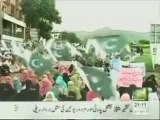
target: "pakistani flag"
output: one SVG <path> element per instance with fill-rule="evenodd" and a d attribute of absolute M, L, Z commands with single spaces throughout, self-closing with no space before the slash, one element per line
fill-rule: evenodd
<path fill-rule="evenodd" d="M 56 41 L 52 38 L 48 41 L 47 42 L 45 46 L 45 49 L 47 49 L 50 55 L 54 57 L 54 59 L 60 60 L 63 61 L 71 61 L 73 56 L 76 55 L 82 56 L 80 52 L 73 46 L 68 42 L 64 41 L 66 42 L 62 41 L 64 42 L 60 41 Z"/>
<path fill-rule="evenodd" d="M 121 52 L 122 49 L 125 48 L 125 47 L 128 43 L 126 38 L 125 40 L 125 37 L 121 35 L 114 35 L 110 36 L 98 37 L 92 40 L 89 40 L 87 44 L 87 47 L 88 49 L 92 46 L 95 50 L 96 55 L 98 52 L 102 54 L 107 54 L 105 53 L 109 54 L 115 52 Z"/>
<path fill-rule="evenodd" d="M 31 56 L 29 64 L 30 67 L 37 72 L 38 75 L 42 75 L 43 73 L 52 69 L 53 63 L 51 62 L 54 62 L 50 59 L 38 53 L 33 53 Z"/>
<path fill-rule="evenodd" d="M 12 52 L 16 57 L 19 60 L 24 63 L 26 67 L 32 69 L 36 71 L 38 75 L 42 75 L 45 71 L 48 71 L 52 69 L 52 67 L 53 63 L 57 63 L 54 60 L 49 57 L 48 57 L 44 55 L 42 55 L 37 52 L 33 52 L 27 49 L 22 48 L 22 46 L 18 46 L 15 42 L 16 41 L 12 41 Z"/>
<path fill-rule="evenodd" d="M 110 99 L 109 98 L 114 96 L 114 93 L 112 87 L 112 82 L 110 78 L 109 78 L 105 72 L 98 70 L 92 67 L 82 67 L 82 69 L 85 73 L 87 76 L 87 78 L 89 82 L 91 89 L 96 93 L 102 96 L 106 99 Z"/>
<path fill-rule="evenodd" d="M 91 67 L 88 67 L 82 66 L 80 63 L 76 62 L 71 63 L 74 65 L 77 71 L 80 75 L 81 77 L 84 81 L 88 87 L 89 89 L 93 91 L 99 95 L 103 96 L 105 99 L 109 99 L 110 97 L 114 97 L 114 89 L 112 89 L 112 82 L 110 78 L 108 77 L 106 73 L 95 68 Z"/>

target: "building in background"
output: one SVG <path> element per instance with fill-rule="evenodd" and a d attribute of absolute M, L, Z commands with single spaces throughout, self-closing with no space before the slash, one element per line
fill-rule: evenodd
<path fill-rule="evenodd" d="M 151 24 L 151 36 L 150 45 L 152 58 L 153 68 L 154 70 L 155 65 L 160 65 L 160 24 Z"/>
<path fill-rule="evenodd" d="M 20 5 L 21 1 L 22 0 L 0 0 L 0 33 L 2 46 L 4 44 L 6 44 L 9 48 L 11 40 L 15 40 L 16 42 L 21 43 L 24 41 L 25 37 L 25 31 L 26 25 L 24 21 L 24 16 L 22 14 L 22 9 Z"/>

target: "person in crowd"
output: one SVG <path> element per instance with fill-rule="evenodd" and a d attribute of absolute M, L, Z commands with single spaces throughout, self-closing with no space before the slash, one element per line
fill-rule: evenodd
<path fill-rule="evenodd" d="M 68 83 L 70 80 L 69 75 L 66 73 L 64 73 L 63 76 L 63 78 L 66 84 L 68 84 Z"/>
<path fill-rule="evenodd" d="M 9 68 L 7 65 L 3 64 L 4 65 L 0 66 L 0 75 L 5 76 L 9 76 L 10 73 Z"/>
<path fill-rule="evenodd" d="M 68 94 L 66 101 L 77 101 L 76 97 L 76 93 L 71 91 L 69 91 Z"/>
<path fill-rule="evenodd" d="M 156 92 L 157 90 L 157 86 L 155 85 L 157 85 L 153 79 L 152 75 L 151 77 L 150 75 L 149 77 L 147 77 L 145 81 L 143 83 L 143 87 L 147 87 L 152 88 L 153 92 Z"/>
<path fill-rule="evenodd" d="M 61 74 L 67 73 L 69 76 L 70 73 L 67 67 L 65 66 L 60 66 L 58 70 Z"/>
<path fill-rule="evenodd" d="M 24 90 L 20 90 L 22 91 L 18 94 L 17 101 L 42 101 L 43 99 L 44 98 L 40 96 L 39 91 L 40 90 L 38 90 L 35 88 L 34 88 L 31 80 L 26 80 L 25 85 L 25 89 Z"/>
<path fill-rule="evenodd" d="M 46 72 L 45 73 L 50 81 L 52 82 L 52 86 L 53 85 L 55 81 L 54 82 L 52 74 L 48 71 Z"/>
<path fill-rule="evenodd" d="M 1 79 L 0 86 L 0 101 L 12 101 L 16 100 L 16 96 L 17 94 L 12 85 L 9 81 L 10 81 L 10 79 L 7 75 L 7 77 L 3 77 L 3 79 Z"/>
<path fill-rule="evenodd" d="M 17 73 L 21 70 L 20 69 L 16 62 L 14 61 L 16 60 L 12 60 L 10 65 L 9 68 L 11 73 Z"/>
<path fill-rule="evenodd" d="M 57 70 L 55 70 L 53 75 L 53 79 L 56 80 L 58 76 L 62 76 L 62 74 Z"/>
<path fill-rule="evenodd" d="M 80 100 L 85 101 L 86 101 L 86 96 L 89 90 L 86 84 L 85 85 L 83 81 L 81 92 L 82 99 Z"/>
<path fill-rule="evenodd" d="M 18 77 L 14 77 L 13 79 L 13 83 L 14 87 L 18 94 L 19 92 L 20 94 L 20 92 L 22 89 L 22 84 L 19 79 Z"/>
<path fill-rule="evenodd" d="M 120 94 L 120 98 L 124 93 L 126 93 L 130 95 L 130 99 L 132 99 L 132 96 L 133 92 L 137 87 L 135 85 L 131 85 L 128 87 L 119 87 L 118 90 Z"/>
<path fill-rule="evenodd" d="M 152 80 L 156 87 L 158 87 L 158 86 L 155 75 L 153 74 L 150 75 L 150 76 Z"/>
<path fill-rule="evenodd" d="M 68 90 L 67 92 L 68 89 L 66 84 L 62 77 L 63 76 L 58 76 L 56 80 L 55 84 L 52 88 L 52 92 L 53 91 L 56 98 L 60 101 L 65 101 L 63 100 L 67 98 L 66 97 L 68 93 L 67 94 Z"/>
<path fill-rule="evenodd" d="M 94 101 L 94 99 L 99 98 L 97 99 L 102 100 L 102 97 L 101 97 L 93 92 L 94 91 L 88 91 L 87 95 L 86 96 L 86 101 Z"/>
<path fill-rule="evenodd" d="M 24 70 L 21 75 L 20 78 L 20 80 L 22 84 L 22 86 L 25 84 L 26 80 L 30 80 L 30 74 L 28 70 Z"/>
<path fill-rule="evenodd" d="M 140 51 L 140 55 L 143 55 L 144 51 L 143 53 L 143 48 L 141 46 Z"/>
<path fill-rule="evenodd" d="M 58 101 L 53 92 L 52 91 L 48 91 L 50 92 L 47 92 L 45 99 L 42 101 L 47 102 L 57 102 Z"/>
<path fill-rule="evenodd" d="M 14 90 L 14 87 L 12 79 L 10 76 L 6 76 L 5 78 L 4 76 L 4 79 L 8 85 L 9 84 Z"/>
<path fill-rule="evenodd" d="M 71 77 L 71 81 L 73 81 L 76 88 L 81 89 L 82 85 L 82 81 L 80 77 L 80 74 L 78 73 L 76 73 Z"/>
<path fill-rule="evenodd" d="M 131 101 L 130 96 L 128 93 L 124 93 L 121 97 L 120 100 L 124 102 L 130 102 Z"/>
<path fill-rule="evenodd" d="M 74 68 L 74 65 L 72 63 L 69 68 L 69 71 L 71 74 Z"/>
<path fill-rule="evenodd" d="M 137 45 L 136 52 L 137 53 L 139 54 L 140 52 L 140 47 L 138 46 Z"/>
<path fill-rule="evenodd" d="M 59 85 L 63 90 L 65 95 L 67 92 L 67 85 L 63 79 L 63 77 L 62 76 L 58 76 L 56 80 L 56 84 Z"/>
<path fill-rule="evenodd" d="M 43 78 L 41 82 L 40 80 L 40 95 L 42 96 L 44 96 L 48 93 L 46 92 L 52 91 L 52 84 L 50 80 L 46 78 Z"/>
<path fill-rule="evenodd" d="M 79 89 L 75 87 L 74 82 L 73 81 L 69 81 L 68 84 L 68 94 L 70 92 L 74 92 L 76 96 L 76 100 L 78 101 L 81 100 L 82 97 Z"/>
<path fill-rule="evenodd" d="M 104 66 L 104 72 L 108 72 L 108 75 L 110 75 L 110 59 L 108 55 L 107 54 L 105 59 Z"/>
<path fill-rule="evenodd" d="M 112 62 L 112 69 L 117 70 L 115 71 L 120 71 L 120 70 L 122 67 L 122 63 L 119 55 L 116 55 Z"/>
<path fill-rule="evenodd" d="M 32 86 L 38 91 L 39 91 L 40 85 L 39 86 L 39 81 L 35 73 L 33 72 L 32 74 L 31 72 L 30 79 L 32 83 Z"/>
<path fill-rule="evenodd" d="M 20 61 L 18 61 L 17 64 L 18 65 L 20 70 L 19 69 L 20 72 L 25 70 L 26 68 L 24 64 L 25 63 L 23 63 Z"/>

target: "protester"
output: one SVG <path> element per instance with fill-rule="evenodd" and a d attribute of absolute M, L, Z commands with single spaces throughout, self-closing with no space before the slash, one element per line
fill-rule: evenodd
<path fill-rule="evenodd" d="M 56 84 L 60 86 L 63 90 L 64 94 L 67 95 L 67 85 L 63 79 L 63 77 L 62 76 L 58 76 L 56 80 Z"/>
<path fill-rule="evenodd" d="M 52 90 L 52 84 L 50 80 L 46 78 L 43 78 L 41 82 L 40 80 L 40 94 L 41 96 L 45 96 L 47 93 L 48 92 Z"/>
<path fill-rule="evenodd" d="M 13 80 L 14 87 L 18 94 L 19 92 L 20 94 L 20 92 L 22 89 L 22 84 L 19 79 L 18 77 L 14 77 Z"/>
<path fill-rule="evenodd" d="M 93 92 L 94 91 L 88 91 L 87 95 L 86 96 L 86 101 L 93 101 L 93 99 L 98 98 L 98 99 L 102 99 L 102 97 L 101 97 Z"/>
<path fill-rule="evenodd" d="M 152 88 L 153 92 L 156 92 L 157 90 L 157 86 L 156 88 L 157 84 L 155 81 L 154 76 L 150 76 L 148 77 L 147 77 L 145 81 L 143 83 L 143 87 L 147 87 Z"/>
<path fill-rule="evenodd" d="M 119 72 L 122 67 L 122 65 L 121 60 L 119 55 L 116 55 L 112 62 L 112 69 L 113 69 Z"/>
<path fill-rule="evenodd" d="M 24 90 L 20 90 L 22 91 L 18 94 L 17 101 L 41 101 L 42 99 L 42 98 L 39 93 L 39 90 L 35 89 L 37 88 L 34 88 L 31 80 L 26 80 L 25 85 L 25 89 Z"/>
<path fill-rule="evenodd" d="M 66 73 L 64 73 L 63 76 L 63 78 L 66 84 L 68 84 L 68 83 L 70 80 L 69 75 Z"/>
<path fill-rule="evenodd" d="M 71 91 L 68 92 L 68 96 L 66 100 L 67 101 L 77 101 L 76 97 L 76 93 Z"/>
<path fill-rule="evenodd" d="M 16 60 L 12 60 L 10 65 L 9 68 L 11 73 L 18 73 L 20 70 L 20 68 L 15 61 Z"/>
<path fill-rule="evenodd" d="M 25 63 L 17 59 L 10 57 L 4 53 L 5 54 L 0 54 L 2 59 L 1 58 L 2 63 L 0 67 L 0 101 L 9 101 L 13 100 L 22 101 L 43 101 L 47 102 L 66 101 L 102 101 L 103 97 L 95 93 L 95 91 L 89 90 L 85 82 L 83 75 L 79 74 L 73 64 L 68 67 L 61 65 L 53 66 L 53 70 L 47 70 L 43 72 L 45 74 L 38 74 L 38 72 L 26 67 Z M 89 56 L 83 57 L 79 57 L 77 56 L 76 60 L 83 64 L 82 68 L 86 66 L 95 67 L 93 66 L 100 67 L 104 67 L 104 72 L 107 72 L 110 78 L 112 78 L 112 85 L 114 92 L 113 91 L 114 96 L 107 99 L 107 100 L 111 100 L 132 101 L 132 94 L 136 87 L 134 84 L 127 88 L 121 86 L 117 91 L 116 87 L 118 83 L 119 72 L 122 67 L 122 62 L 119 54 L 114 54 L 112 62 L 108 54 L 104 60 L 100 55 L 97 59 L 96 56 L 91 53 Z M 150 75 L 144 82 L 142 87 L 149 87 L 153 90 L 151 93 L 157 92 L 157 95 L 160 96 L 160 92 L 154 75 Z M 45 57 L 49 57 L 47 52 L 45 51 Z M 42 53 L 43 55 L 43 50 Z"/>
<path fill-rule="evenodd" d="M 76 100 L 79 100 L 77 101 L 81 100 L 82 97 L 80 91 L 75 85 L 73 81 L 69 81 L 68 84 L 68 94 L 70 92 L 74 92 L 76 96 Z"/>
<path fill-rule="evenodd" d="M 22 81 L 22 86 L 25 84 L 26 80 L 30 80 L 30 75 L 28 70 L 24 70 L 21 75 L 20 78 L 21 83 Z"/>
<path fill-rule="evenodd" d="M 124 93 L 121 97 L 120 100 L 124 102 L 130 102 L 131 101 L 130 96 L 128 93 Z"/>
<path fill-rule="evenodd" d="M 53 92 L 52 91 L 48 91 L 50 92 L 47 92 L 45 99 L 42 101 L 47 102 L 57 102 L 58 101 Z"/>

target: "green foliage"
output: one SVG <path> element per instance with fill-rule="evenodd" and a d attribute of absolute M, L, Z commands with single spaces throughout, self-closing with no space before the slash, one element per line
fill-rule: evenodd
<path fill-rule="evenodd" d="M 131 61 L 136 63 L 137 62 L 145 62 L 146 67 L 146 71 L 149 72 L 153 72 L 152 59 L 150 49 L 144 49 L 144 55 L 138 57 L 133 61 Z"/>
<path fill-rule="evenodd" d="M 22 0 L 21 7 L 22 5 L 22 12 L 24 13 L 25 17 L 25 21 L 27 25 L 28 28 L 32 28 L 30 27 L 37 28 L 39 31 L 39 37 L 42 37 L 48 40 L 50 38 L 50 34 L 52 29 L 52 23 L 60 24 L 62 21 L 61 22 L 61 17 L 59 16 L 59 12 L 56 10 L 55 5 L 55 0 Z"/>
<path fill-rule="evenodd" d="M 62 40 L 66 40 L 71 43 L 80 43 L 80 39 L 77 37 L 75 33 L 62 32 Z"/>
<path fill-rule="evenodd" d="M 150 45 L 148 44 L 144 44 L 140 45 L 142 48 L 150 48 Z"/>
<path fill-rule="evenodd" d="M 139 44 L 150 44 L 150 41 L 148 40 L 139 40 Z"/>
<path fill-rule="evenodd" d="M 52 25 L 44 21 L 40 21 L 39 26 L 38 24 L 39 36 L 47 39 L 47 40 L 51 38 L 51 35 Z"/>

